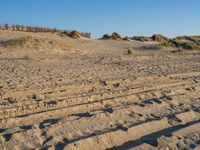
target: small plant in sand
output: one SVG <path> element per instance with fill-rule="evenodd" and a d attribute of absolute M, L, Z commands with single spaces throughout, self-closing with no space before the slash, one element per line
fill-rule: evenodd
<path fill-rule="evenodd" d="M 28 61 L 31 60 L 30 56 L 26 55 L 21 59 Z"/>
<path fill-rule="evenodd" d="M 130 49 L 128 49 L 127 54 L 129 55 L 133 54 L 132 50 Z"/>

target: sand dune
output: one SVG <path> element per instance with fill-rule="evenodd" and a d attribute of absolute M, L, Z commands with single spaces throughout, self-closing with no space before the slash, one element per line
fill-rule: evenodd
<path fill-rule="evenodd" d="M 91 149 L 100 150 L 105 149 L 109 150 L 126 149 L 200 149 L 200 59 L 199 51 L 184 51 L 180 53 L 173 53 L 173 49 L 162 50 L 154 49 L 157 43 L 145 43 L 134 41 L 97 40 L 87 39 L 73 39 L 49 33 L 27 33 L 11 31 L 0 31 L 0 106 L 0 149 L 73 149 L 86 150 Z M 12 44 L 12 48 L 3 44 L 9 40 L 20 39 L 27 36 L 32 38 L 25 44 L 16 46 Z M 38 45 L 40 48 L 33 46 L 35 40 L 41 39 L 44 43 L 49 42 L 43 39 L 54 41 L 52 46 L 45 46 L 42 43 Z"/>

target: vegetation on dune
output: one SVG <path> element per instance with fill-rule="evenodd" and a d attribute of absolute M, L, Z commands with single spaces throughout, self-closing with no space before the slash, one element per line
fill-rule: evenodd
<path fill-rule="evenodd" d="M 80 32 L 73 30 L 75 31 L 68 31 L 66 30 L 62 32 L 61 31 L 59 35 L 62 37 L 70 37 L 74 39 L 86 38 L 90 38 L 91 34 L 90 33 L 86 33 Z"/>
<path fill-rule="evenodd" d="M 122 39 L 125 41 L 132 41 L 130 40 L 132 39 L 127 36 Z"/>
<path fill-rule="evenodd" d="M 81 33 L 77 31 L 67 32 L 69 31 L 65 31 L 61 33 L 60 32 L 60 36 L 64 37 L 67 36 L 72 38 L 75 39 L 84 38 L 82 37 L 89 38 L 90 36 L 90 34 L 87 35 L 87 33 Z"/>
<path fill-rule="evenodd" d="M 151 37 L 139 36 L 135 36 L 131 38 L 134 40 L 135 40 L 143 42 L 165 42 L 169 40 L 168 38 L 160 34 L 156 34 Z"/>
<path fill-rule="evenodd" d="M 63 42 L 52 39 L 42 38 L 38 38 L 30 36 L 26 36 L 28 37 L 23 37 L 15 39 L 13 39 L 1 42 L 1 44 L 3 47 L 10 48 L 21 48 L 19 49 L 23 48 L 38 49 L 56 49 L 54 48 L 61 49 L 66 49 L 70 47 Z"/>
<path fill-rule="evenodd" d="M 163 47 L 170 47 L 182 49 L 191 50 L 200 50 L 200 37 L 198 36 L 183 36 L 181 37 L 177 37 L 168 41 L 164 42 L 162 42 L 160 46 Z"/>
<path fill-rule="evenodd" d="M 115 32 L 110 35 L 106 34 L 100 39 L 109 40 L 124 41 L 128 41 L 135 40 L 143 42 L 155 42 L 160 43 L 155 48 L 159 49 L 170 48 L 168 47 L 174 48 L 192 50 L 200 50 L 200 36 L 180 36 L 173 39 L 168 38 L 160 34 L 156 34 L 150 37 L 140 36 L 135 36 L 131 38 L 127 36 L 123 38 L 122 37 L 119 33 Z M 6 47 L 14 47 L 27 48 L 42 49 L 59 48 L 64 49 L 68 46 L 62 42 L 55 40 L 46 39 L 38 38 L 28 36 L 22 38 L 7 40 L 9 41 L 0 42 L 0 45 Z M 3 30 L 19 31 L 28 32 L 42 32 L 59 33 L 57 34 L 63 37 L 70 37 L 74 39 L 85 38 L 90 38 L 91 34 L 89 33 L 85 33 L 76 31 L 60 30 L 56 29 L 56 28 L 52 29 L 43 27 L 35 27 L 19 25 L 14 25 L 10 26 L 9 24 L 4 24 L 6 25 L 0 25 L 0 29 Z"/>
<path fill-rule="evenodd" d="M 177 40 L 186 40 L 199 43 L 200 45 L 200 36 L 181 36 L 174 38 Z"/>
<path fill-rule="evenodd" d="M 103 35 L 102 39 L 106 39 L 104 40 L 110 39 L 110 36 L 108 34 L 104 34 L 106 35 Z"/>
<path fill-rule="evenodd" d="M 180 36 L 173 39 L 170 39 L 160 34 L 156 34 L 151 37 L 142 37 L 144 36 L 134 37 L 131 39 L 136 40 L 143 42 L 157 42 L 161 43 L 154 48 L 159 49 L 163 49 L 171 47 L 172 48 L 177 48 L 181 50 L 181 49 L 190 50 L 200 50 L 200 36 Z"/>
<path fill-rule="evenodd" d="M 73 35 L 75 31 L 77 33 L 77 32 L 83 37 L 89 38 L 91 37 L 91 33 L 85 33 L 76 31 L 62 30 L 56 29 L 56 28 L 40 27 L 27 26 L 21 25 L 10 25 L 6 24 L 4 25 L 0 25 L 0 29 L 3 30 L 21 31 L 26 32 L 42 33 L 60 33 L 60 35 L 65 35 L 71 37 L 72 33 Z"/>
<path fill-rule="evenodd" d="M 111 33 L 113 34 L 109 36 L 108 34 L 103 35 L 102 39 L 107 40 L 122 40 L 122 38 L 120 34 L 116 32 L 113 32 L 115 33 Z"/>
<path fill-rule="evenodd" d="M 116 32 L 114 32 L 111 37 L 116 40 L 121 40 L 122 38 L 120 34 Z"/>
<path fill-rule="evenodd" d="M 150 37 L 138 36 L 134 36 L 133 38 L 132 36 L 132 40 L 134 40 L 144 42 L 152 42 L 153 41 Z"/>
<path fill-rule="evenodd" d="M 76 31 L 73 31 L 68 35 L 72 38 L 77 39 L 82 37 L 80 32 Z"/>
<path fill-rule="evenodd" d="M 153 41 L 160 42 L 166 42 L 170 40 L 166 37 L 160 34 L 156 34 L 151 37 L 151 38 Z"/>

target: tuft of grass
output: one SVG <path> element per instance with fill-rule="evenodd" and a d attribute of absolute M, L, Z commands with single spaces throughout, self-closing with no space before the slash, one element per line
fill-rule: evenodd
<path fill-rule="evenodd" d="M 132 50 L 130 49 L 128 49 L 127 54 L 129 55 L 133 54 Z"/>
<path fill-rule="evenodd" d="M 122 54 L 125 55 L 132 55 L 133 53 L 133 49 L 131 48 L 127 48 L 127 50 Z"/>
<path fill-rule="evenodd" d="M 26 55 L 22 58 L 20 58 L 27 61 L 31 60 L 31 57 L 27 55 Z"/>

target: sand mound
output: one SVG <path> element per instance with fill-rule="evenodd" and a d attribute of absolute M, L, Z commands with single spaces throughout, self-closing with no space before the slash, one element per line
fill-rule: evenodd
<path fill-rule="evenodd" d="M 116 32 L 114 32 L 111 36 L 112 39 L 117 40 L 122 40 L 122 37 L 120 36 L 121 35 Z"/>
<path fill-rule="evenodd" d="M 198 36 L 180 36 L 182 37 L 177 37 L 175 38 L 161 43 L 161 46 L 166 47 L 172 47 L 181 49 L 192 50 L 200 50 L 200 37 Z"/>
<path fill-rule="evenodd" d="M 69 31 L 65 30 L 67 31 L 60 32 L 60 36 L 63 37 L 69 37 L 75 39 L 81 39 L 86 38 L 90 38 L 91 34 L 89 33 L 85 33 L 81 32 L 81 33 L 77 31 Z"/>
<path fill-rule="evenodd" d="M 106 35 L 103 35 L 102 39 L 106 39 L 104 40 L 110 39 L 110 36 L 108 34 L 104 34 Z"/>
<path fill-rule="evenodd" d="M 113 35 L 107 35 L 109 34 L 102 35 L 104 36 L 100 39 L 108 40 L 112 40 L 121 41 L 121 40 L 126 41 L 132 41 L 132 39 L 131 38 L 127 36 L 123 38 L 122 37 L 119 33 L 115 32 L 113 33 L 111 34 Z"/>
<path fill-rule="evenodd" d="M 122 39 L 125 41 L 132 41 L 130 40 L 132 39 L 127 36 Z"/>
<path fill-rule="evenodd" d="M 69 35 L 69 37 L 74 38 L 72 39 L 77 39 L 82 38 L 82 36 L 80 32 L 76 31 L 72 31 Z"/>
<path fill-rule="evenodd" d="M 156 34 L 151 37 L 153 41 L 160 42 L 165 42 L 169 40 L 169 39 L 160 34 Z"/>
<path fill-rule="evenodd" d="M 52 39 L 42 38 L 38 38 L 30 36 L 26 36 L 28 37 L 22 37 L 1 42 L 1 46 L 6 48 L 15 49 L 23 49 L 27 48 L 32 49 L 45 49 L 43 50 L 50 49 L 65 49 L 69 47 L 64 43 L 60 41 Z"/>
<path fill-rule="evenodd" d="M 160 34 L 156 34 L 151 37 L 139 36 L 135 36 L 132 38 L 131 39 L 143 42 L 154 42 L 152 41 L 157 42 L 162 42 L 160 43 L 165 42 L 170 40 L 168 38 L 163 36 Z"/>
<path fill-rule="evenodd" d="M 116 32 L 115 32 L 110 36 L 107 34 L 103 35 L 102 39 L 109 40 L 122 40 L 122 39 L 121 35 Z"/>
<path fill-rule="evenodd" d="M 149 37 L 139 36 L 135 36 L 131 39 L 134 40 L 135 40 L 143 42 L 152 42 L 153 40 Z"/>

